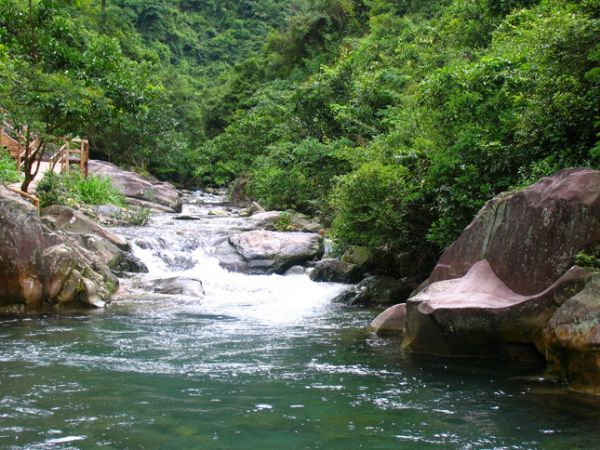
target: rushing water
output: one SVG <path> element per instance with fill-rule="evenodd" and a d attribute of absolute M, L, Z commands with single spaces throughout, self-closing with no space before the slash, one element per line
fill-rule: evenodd
<path fill-rule="evenodd" d="M 197 194 L 190 197 L 184 212 L 200 220 L 175 221 L 171 215 L 155 215 L 149 227 L 118 230 L 134 241 L 136 252 L 151 270 L 106 309 L 83 315 L 0 319 L 0 448 L 113 449 L 349 449 L 494 448 L 587 449 L 600 447 L 600 400 L 523 379 L 540 368 L 513 367 L 498 363 L 459 362 L 402 356 L 396 341 L 374 338 L 363 330 L 377 312 L 344 308 L 329 301 L 344 286 L 313 283 L 305 276 L 249 276 L 223 271 L 210 254 L 215 244 L 230 232 L 247 228 L 247 220 L 236 217 L 217 217 L 206 214 L 222 200 L 215 196 Z M 206 295 L 202 298 L 150 294 L 142 289 L 143 280 L 178 275 L 202 278 Z"/>

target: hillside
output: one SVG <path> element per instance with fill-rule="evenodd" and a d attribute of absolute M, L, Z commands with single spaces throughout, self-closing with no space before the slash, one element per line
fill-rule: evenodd
<path fill-rule="evenodd" d="M 598 126 L 600 95 L 599 1 L 499 0 L 367 1 L 331 0 L 275 2 L 271 0 L 217 1 L 110 0 L 106 2 L 37 1 L 31 11 L 22 0 L 0 1 L 1 103 L 17 123 L 34 123 L 42 135 L 84 134 L 90 137 L 94 155 L 191 186 L 225 186 L 237 179 L 245 179 L 245 194 L 270 208 L 290 209 L 321 216 L 342 246 L 353 244 L 405 252 L 429 265 L 459 233 L 485 201 L 508 188 L 525 186 L 566 166 L 599 166 Z"/>

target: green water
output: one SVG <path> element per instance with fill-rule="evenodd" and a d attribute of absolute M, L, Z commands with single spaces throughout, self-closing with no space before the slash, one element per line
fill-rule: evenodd
<path fill-rule="evenodd" d="M 461 363 L 404 357 L 397 349 L 397 342 L 373 338 L 361 331 L 373 313 L 324 305 L 305 320 L 275 324 L 249 318 L 209 314 L 193 300 L 173 300 L 168 304 L 158 299 L 141 301 L 125 300 L 90 316 L 0 319 L 0 448 L 213 449 L 307 449 L 548 448 L 583 449 L 598 448 L 600 441 L 600 400 L 568 393 L 561 389 L 510 379 L 515 375 L 529 372 L 498 364 Z"/>

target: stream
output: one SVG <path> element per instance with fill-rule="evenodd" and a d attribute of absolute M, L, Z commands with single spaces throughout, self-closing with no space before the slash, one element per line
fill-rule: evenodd
<path fill-rule="evenodd" d="M 227 208 L 221 196 L 198 192 L 187 194 L 183 213 L 194 220 L 176 220 L 173 214 L 155 214 L 147 226 L 115 229 L 133 242 L 135 254 L 147 264 L 150 273 L 136 276 L 107 309 L 78 314 L 60 314 L 37 317 L 0 317 L 0 449 L 345 449 L 600 449 L 600 400 L 539 382 L 540 368 L 485 361 L 461 361 L 403 355 L 396 340 L 377 338 L 364 331 L 378 311 L 348 308 L 330 301 L 345 285 L 311 282 L 307 275 L 265 276 L 230 273 L 220 267 L 212 255 L 215 245 L 234 232 L 249 229 L 249 220 L 238 216 L 209 216 L 210 210 Z M 188 276 L 203 281 L 204 297 L 150 293 L 145 287 L 150 279 Z"/>

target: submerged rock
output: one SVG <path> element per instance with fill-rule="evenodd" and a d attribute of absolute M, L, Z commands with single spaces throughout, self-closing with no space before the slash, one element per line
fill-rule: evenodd
<path fill-rule="evenodd" d="M 52 230 L 42 223 L 36 208 L 0 184 L 0 311 L 23 312 L 38 311 L 49 308 L 64 308 L 101 307 L 108 301 L 111 293 L 115 291 L 118 285 L 118 280 L 101 260 L 80 245 L 76 240 L 61 232 Z"/>
<path fill-rule="evenodd" d="M 399 304 L 390 307 L 377 316 L 375 320 L 368 327 L 369 331 L 373 332 L 379 336 L 393 336 L 400 337 L 404 335 L 404 331 L 406 319 L 406 304 Z"/>
<path fill-rule="evenodd" d="M 161 182 L 152 177 L 145 177 L 135 173 L 123 170 L 113 164 L 104 161 L 90 160 L 89 165 L 90 174 L 108 177 L 116 188 L 120 190 L 126 197 L 133 199 L 134 206 L 146 207 L 154 205 L 158 205 L 166 208 L 171 211 L 180 212 L 182 207 L 181 199 L 178 191 L 170 184 L 165 182 Z"/>
<path fill-rule="evenodd" d="M 145 288 L 150 290 L 155 293 L 167 295 L 181 295 L 193 297 L 204 297 L 205 293 L 201 279 L 190 277 L 170 277 L 170 278 L 147 280 L 142 283 Z"/>
<path fill-rule="evenodd" d="M 215 255 L 219 260 L 221 266 L 229 270 L 241 272 L 258 274 L 283 273 L 292 266 L 302 264 L 321 255 L 322 251 L 321 244 L 321 237 L 315 234 L 296 232 L 277 232 L 261 230 L 256 230 L 233 235 L 217 246 Z"/>

